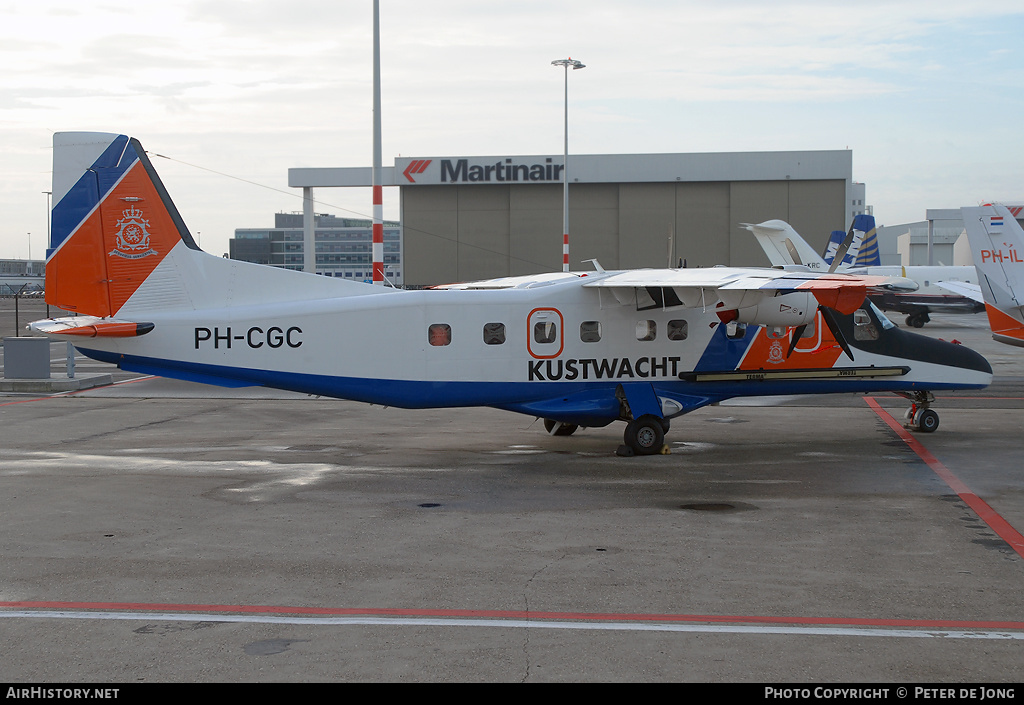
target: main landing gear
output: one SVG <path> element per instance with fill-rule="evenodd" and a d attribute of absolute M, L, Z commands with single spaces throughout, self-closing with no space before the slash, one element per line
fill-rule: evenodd
<path fill-rule="evenodd" d="M 927 433 L 935 432 L 939 425 L 939 417 L 936 411 L 930 408 L 930 404 L 934 401 L 934 395 L 929 392 L 914 392 L 900 394 L 913 402 L 911 406 L 904 414 L 904 427 L 916 431 Z"/>
<path fill-rule="evenodd" d="M 926 323 L 930 322 L 930 317 L 927 311 L 909 314 L 904 322 L 909 326 L 916 328 L 923 328 Z"/>
<path fill-rule="evenodd" d="M 624 433 L 624 445 L 619 447 L 617 454 L 623 456 L 663 454 L 666 449 L 664 438 L 670 426 L 669 420 L 648 414 L 636 419 L 628 421 Z"/>

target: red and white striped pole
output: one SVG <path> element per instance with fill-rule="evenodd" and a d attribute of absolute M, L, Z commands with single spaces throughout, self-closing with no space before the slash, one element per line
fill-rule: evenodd
<path fill-rule="evenodd" d="M 381 133 L 380 61 L 379 0 L 374 0 L 373 7 L 373 164 L 372 172 L 373 208 L 372 243 L 372 279 L 374 284 L 383 285 L 384 281 L 383 236 L 383 206 L 381 176 L 382 168 Z"/>

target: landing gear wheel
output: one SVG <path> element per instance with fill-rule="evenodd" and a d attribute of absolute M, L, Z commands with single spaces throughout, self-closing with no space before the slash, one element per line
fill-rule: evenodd
<path fill-rule="evenodd" d="M 913 427 L 917 430 L 924 433 L 930 433 L 935 431 L 939 425 L 939 416 L 934 410 L 926 408 L 927 409 L 921 409 L 914 414 L 913 423 Z"/>
<path fill-rule="evenodd" d="M 628 422 L 624 434 L 624 443 L 637 455 L 651 455 L 660 453 L 664 444 L 664 436 L 663 419 L 650 415 L 644 415 L 638 419 Z"/>
<path fill-rule="evenodd" d="M 544 427 L 548 434 L 555 436 L 571 436 L 579 427 L 575 424 L 570 424 L 559 422 L 549 419 L 544 419 Z"/>
<path fill-rule="evenodd" d="M 907 325 L 915 328 L 923 328 L 925 324 L 930 321 L 930 317 L 927 312 L 919 313 L 908 315 L 906 322 Z"/>
<path fill-rule="evenodd" d="M 914 392 L 896 392 L 901 396 L 911 400 L 912 404 L 903 415 L 904 421 L 903 426 L 911 430 L 927 433 L 933 432 L 939 427 L 939 417 L 936 411 L 930 408 L 931 403 L 935 401 L 934 395 L 928 391 L 916 391 Z"/>

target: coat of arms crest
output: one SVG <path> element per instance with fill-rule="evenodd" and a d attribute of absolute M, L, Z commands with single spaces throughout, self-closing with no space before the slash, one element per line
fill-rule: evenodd
<path fill-rule="evenodd" d="M 128 259 L 140 259 L 149 255 L 159 254 L 150 247 L 149 221 L 144 218 L 142 210 L 133 206 L 123 211 L 123 217 L 116 222 L 117 229 L 115 249 L 107 254 Z"/>

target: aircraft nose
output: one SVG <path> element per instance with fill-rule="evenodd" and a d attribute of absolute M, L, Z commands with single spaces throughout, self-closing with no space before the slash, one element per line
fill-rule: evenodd
<path fill-rule="evenodd" d="M 964 369 L 981 372 L 991 375 L 992 371 L 991 365 L 985 357 L 976 351 L 963 345 L 940 341 L 943 345 L 941 358 L 944 364 Z"/>

